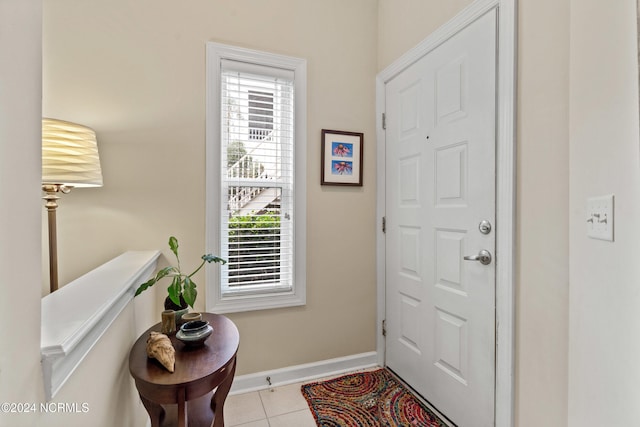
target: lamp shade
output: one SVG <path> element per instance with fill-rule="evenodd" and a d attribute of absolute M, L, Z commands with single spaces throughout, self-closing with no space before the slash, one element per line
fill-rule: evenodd
<path fill-rule="evenodd" d="M 74 123 L 55 119 L 43 118 L 42 123 L 42 184 L 58 184 L 75 187 L 100 187 L 103 183 L 97 143 L 95 132 L 90 128 Z"/>

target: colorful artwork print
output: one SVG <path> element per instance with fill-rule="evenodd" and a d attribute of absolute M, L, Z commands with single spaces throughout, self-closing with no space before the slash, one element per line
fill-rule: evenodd
<path fill-rule="evenodd" d="M 337 175 L 352 175 L 353 171 L 353 162 L 350 161 L 334 160 L 332 162 L 332 174 Z"/>
<path fill-rule="evenodd" d="M 362 186 L 363 172 L 363 133 L 341 131 L 322 129 L 321 150 L 321 185 L 331 185 Z"/>
<path fill-rule="evenodd" d="M 332 142 L 332 152 L 333 156 L 340 157 L 353 157 L 353 144 L 344 142 Z"/>

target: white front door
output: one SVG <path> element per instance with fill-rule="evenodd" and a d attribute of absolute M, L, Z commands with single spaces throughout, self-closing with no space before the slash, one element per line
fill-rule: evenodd
<path fill-rule="evenodd" d="M 443 414 L 460 427 L 481 427 L 494 425 L 495 377 L 495 222 L 496 78 L 496 11 L 492 10 L 469 25 L 388 82 L 385 89 L 386 111 L 386 249 L 386 364 Z M 487 264 L 463 258 L 477 256 L 484 249 L 494 258 Z"/>

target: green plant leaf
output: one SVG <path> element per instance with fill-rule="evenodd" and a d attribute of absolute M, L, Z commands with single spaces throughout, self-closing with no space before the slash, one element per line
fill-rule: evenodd
<path fill-rule="evenodd" d="M 193 308 L 197 295 L 196 285 L 189 277 L 185 277 L 184 282 L 183 297 L 186 303 Z"/>
<path fill-rule="evenodd" d="M 134 296 L 137 296 L 147 289 L 152 286 L 161 279 L 165 277 L 169 274 L 175 270 L 175 267 L 169 266 L 162 269 L 157 273 L 155 277 L 152 278 L 146 282 L 140 285 L 137 289 Z"/>
<path fill-rule="evenodd" d="M 137 296 L 147 289 L 155 284 L 157 280 L 156 280 L 155 276 L 154 278 L 152 278 L 148 281 L 140 285 L 137 289 L 134 296 Z"/>
<path fill-rule="evenodd" d="M 165 267 L 157 272 L 156 276 L 152 278 L 138 287 L 135 293 L 136 296 L 155 284 L 160 280 L 167 277 L 172 277 L 171 283 L 167 289 L 169 298 L 176 305 L 180 306 L 181 300 L 193 308 L 197 295 L 196 284 L 190 279 L 204 266 L 205 262 L 209 263 L 214 262 L 224 264 L 228 262 L 217 256 L 210 254 L 206 254 L 201 257 L 202 263 L 189 275 L 182 274 L 180 267 L 180 261 L 178 255 L 178 249 L 179 245 L 176 237 L 170 236 L 168 243 L 177 260 L 177 266 L 171 266 Z"/>
<path fill-rule="evenodd" d="M 215 256 L 211 254 L 206 254 L 201 257 L 203 260 L 209 262 L 209 263 L 214 262 L 224 264 L 226 264 L 226 260 L 223 259 L 219 257 Z"/>
<path fill-rule="evenodd" d="M 172 266 L 168 266 L 158 271 L 156 275 L 155 280 L 158 281 L 163 278 L 167 276 L 171 273 L 177 270 Z"/>
<path fill-rule="evenodd" d="M 180 300 L 180 296 L 182 289 L 182 281 L 180 275 L 174 276 L 171 285 L 167 289 L 169 297 L 178 307 L 181 303 Z"/>
<path fill-rule="evenodd" d="M 176 237 L 172 236 L 169 239 L 169 246 L 171 250 L 178 259 L 178 241 Z"/>

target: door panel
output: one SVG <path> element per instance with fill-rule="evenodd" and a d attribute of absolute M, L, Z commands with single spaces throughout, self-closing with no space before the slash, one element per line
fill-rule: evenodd
<path fill-rule="evenodd" d="M 495 146 L 496 14 L 492 11 L 474 22 L 388 82 L 386 86 L 386 266 L 386 362 L 390 367 L 445 415 L 460 426 L 480 427 L 493 425 L 494 415 L 495 370 L 495 261 L 488 265 L 463 259 L 485 249 L 495 255 L 495 234 L 482 234 L 477 227 L 483 219 L 495 224 Z"/>

